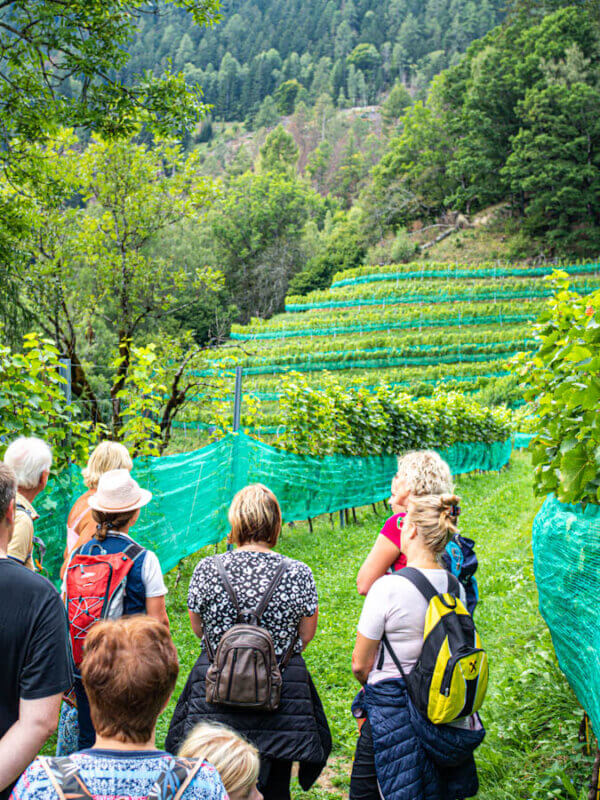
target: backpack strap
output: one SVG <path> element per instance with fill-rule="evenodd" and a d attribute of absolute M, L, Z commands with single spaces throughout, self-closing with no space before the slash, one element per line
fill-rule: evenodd
<path fill-rule="evenodd" d="M 33 515 L 31 511 L 22 504 L 20 503 L 16 503 L 15 505 L 15 509 L 21 511 L 27 515 L 32 522 L 33 520 Z"/>
<path fill-rule="evenodd" d="M 154 784 L 148 797 L 148 800 L 180 800 L 185 791 L 197 773 L 204 763 L 202 759 L 193 759 L 175 758 L 173 764 L 164 768 Z"/>
<path fill-rule="evenodd" d="M 62 800 L 91 800 L 93 796 L 80 774 L 77 764 L 69 757 L 52 758 L 40 757 L 39 762 L 46 773 L 58 797 Z"/>
<path fill-rule="evenodd" d="M 288 568 L 290 561 L 288 558 L 284 557 L 278 567 L 258 606 L 257 606 L 252 615 L 256 618 L 257 622 L 260 622 L 271 598 L 281 579 Z"/>
<path fill-rule="evenodd" d="M 241 612 L 236 594 L 230 582 L 226 571 L 221 559 L 217 555 L 214 560 L 217 571 L 224 587 L 235 608 L 237 616 L 237 620 L 239 621 L 241 617 Z"/>

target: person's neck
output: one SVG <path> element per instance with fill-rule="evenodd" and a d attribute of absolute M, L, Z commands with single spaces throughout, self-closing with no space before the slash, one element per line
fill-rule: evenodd
<path fill-rule="evenodd" d="M 27 500 L 32 505 L 34 500 L 40 492 L 39 487 L 29 488 L 25 488 L 19 487 L 18 492 L 21 496 Z"/>
<path fill-rule="evenodd" d="M 238 551 L 263 552 L 271 552 L 271 548 L 264 543 L 260 542 L 250 543 L 239 546 L 237 548 Z"/>
<path fill-rule="evenodd" d="M 419 553 L 412 556 L 407 556 L 407 562 L 406 566 L 421 569 L 443 569 L 443 567 L 439 562 L 439 561 L 432 556 L 428 554 Z"/>
<path fill-rule="evenodd" d="M 155 732 L 153 732 L 151 737 L 146 743 L 124 742 L 112 737 L 104 737 L 99 734 L 96 735 L 96 739 L 92 749 L 114 750 L 127 752 L 138 751 L 156 751 L 155 738 Z"/>

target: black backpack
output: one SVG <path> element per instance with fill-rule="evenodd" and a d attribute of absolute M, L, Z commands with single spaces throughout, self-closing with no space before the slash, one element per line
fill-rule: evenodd
<path fill-rule="evenodd" d="M 215 557 L 214 561 L 222 582 L 235 608 L 237 616 L 236 624 L 224 633 L 214 654 L 206 635 L 204 639 L 208 656 L 211 662 L 206 675 L 206 701 L 212 703 L 258 710 L 273 711 L 277 709 L 280 701 L 282 680 L 281 670 L 286 666 L 293 653 L 297 638 L 296 636 L 280 662 L 278 663 L 270 633 L 260 625 L 263 615 L 274 592 L 290 562 L 286 557 L 282 560 L 255 611 L 241 610 L 234 590 L 230 582 L 221 558 Z M 251 618 L 249 623 L 244 622 L 245 617 Z"/>

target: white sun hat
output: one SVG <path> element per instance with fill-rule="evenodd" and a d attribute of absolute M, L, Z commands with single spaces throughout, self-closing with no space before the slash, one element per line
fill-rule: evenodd
<path fill-rule="evenodd" d="M 126 469 L 115 469 L 105 473 L 100 477 L 96 493 L 88 498 L 88 504 L 92 509 L 107 513 L 116 513 L 132 511 L 145 506 L 152 498 L 152 492 L 141 488 Z"/>

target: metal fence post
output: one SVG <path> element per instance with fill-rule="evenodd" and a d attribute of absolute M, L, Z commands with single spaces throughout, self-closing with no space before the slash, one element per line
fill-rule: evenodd
<path fill-rule="evenodd" d="M 235 382 L 235 387 L 233 417 L 233 431 L 238 432 L 240 427 L 241 413 L 242 382 L 242 377 L 243 369 L 240 365 L 236 367 Z"/>
<path fill-rule="evenodd" d="M 59 375 L 66 381 L 61 385 L 61 389 L 65 397 L 66 404 L 70 405 L 72 401 L 72 386 L 71 363 L 71 358 L 61 358 L 59 361 Z M 71 476 L 70 468 L 71 464 L 71 457 L 69 452 L 68 460 L 69 476 Z M 67 433 L 66 441 L 68 446 L 70 446 L 70 433 Z"/>
<path fill-rule="evenodd" d="M 233 413 L 233 433 L 239 432 L 241 419 L 242 380 L 243 370 L 242 366 L 237 366 L 235 374 L 234 404 Z M 234 463 L 233 467 L 234 471 L 234 491 L 237 491 L 238 487 L 237 485 L 238 481 L 237 473 L 239 456 L 237 438 L 234 444 L 233 455 Z M 228 540 L 226 548 L 228 552 L 233 550 L 233 543 Z"/>
<path fill-rule="evenodd" d="M 61 386 L 67 405 L 71 404 L 72 400 L 72 390 L 71 367 L 71 362 L 70 358 L 61 358 L 59 361 L 59 374 L 67 381 Z"/>

